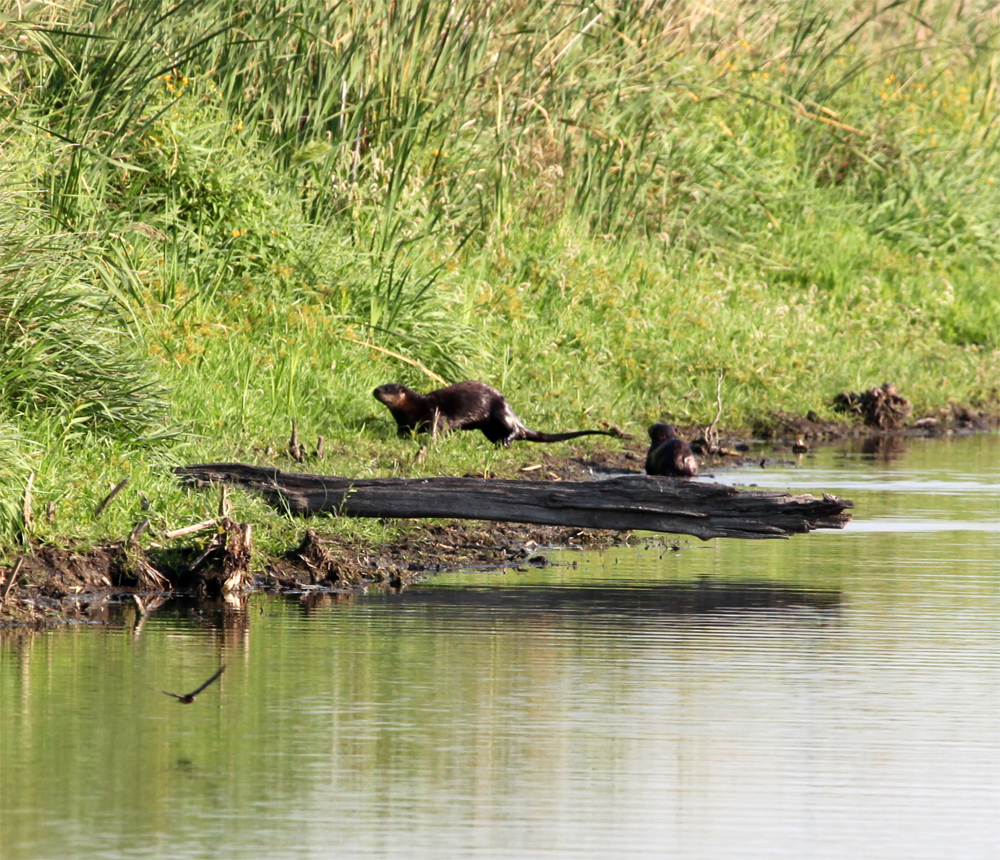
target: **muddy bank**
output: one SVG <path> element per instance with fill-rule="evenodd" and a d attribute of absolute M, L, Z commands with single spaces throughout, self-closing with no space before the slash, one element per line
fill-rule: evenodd
<path fill-rule="evenodd" d="M 869 422 L 854 420 L 825 420 L 812 410 L 804 416 L 779 412 L 752 428 L 754 435 L 767 440 L 788 441 L 802 438 L 820 441 L 831 441 L 848 438 L 877 438 L 890 436 L 909 437 L 929 437 L 958 433 L 981 432 L 998 429 L 1000 425 L 1000 414 L 989 411 L 978 411 L 956 404 L 914 417 L 903 424 L 892 425 L 881 410 L 882 403 L 873 397 L 870 405 L 862 400 L 870 392 L 847 392 L 842 395 L 843 411 L 850 415 L 862 415 L 867 407 L 870 411 Z"/>
<path fill-rule="evenodd" d="M 346 536 L 324 534 L 308 527 L 299 545 L 254 571 L 248 560 L 245 580 L 238 589 L 225 590 L 226 564 L 222 553 L 206 566 L 194 566 L 205 550 L 199 545 L 170 551 L 143 550 L 120 542 L 79 552 L 70 547 L 37 546 L 24 555 L 0 611 L 0 624 L 43 627 L 71 622 L 103 622 L 110 602 L 135 602 L 141 611 L 167 593 L 196 595 L 207 600 L 233 599 L 255 592 L 292 594 L 351 593 L 373 588 L 400 589 L 431 573 L 455 569 L 543 566 L 547 563 L 540 551 L 547 547 L 605 547 L 621 542 L 621 534 L 605 530 L 571 529 L 503 523 L 467 523 L 428 524 L 414 521 L 404 523 L 401 536 L 383 545 L 361 545 Z M 165 587 L 156 587 L 143 577 L 147 567 L 154 569 L 167 583 Z"/>
<path fill-rule="evenodd" d="M 42 626 L 76 621 L 101 622 L 110 602 L 137 600 L 139 607 L 165 593 L 195 594 L 205 600 L 224 599 L 257 591 L 304 595 L 350 593 L 372 588 L 402 588 L 429 573 L 458 568 L 494 568 L 546 563 L 539 550 L 548 547 L 607 547 L 626 539 L 621 533 L 606 530 L 565 528 L 505 523 L 403 521 L 397 539 L 381 545 L 360 544 L 356 538 L 322 533 L 321 527 L 303 525 L 301 542 L 278 558 L 251 559 L 251 525 L 224 519 L 186 547 L 164 548 L 153 542 L 140 543 L 141 535 L 95 548 L 84 548 L 66 540 L 62 546 L 35 546 L 18 558 L 20 567 L 2 569 L 0 624 Z M 996 429 L 997 417 L 953 406 L 934 416 L 922 416 L 901 427 L 889 431 L 850 421 L 825 421 L 816 416 L 775 415 L 770 423 L 753 429 L 753 437 L 719 430 L 710 446 L 701 428 L 685 428 L 684 436 L 697 442 L 703 475 L 716 469 L 752 463 L 762 467 L 794 460 L 797 450 L 848 438 L 862 438 L 863 452 L 890 459 L 904 450 L 907 438 Z M 619 450 L 600 446 L 561 447 L 561 453 L 534 446 L 524 448 L 522 457 L 487 477 L 575 480 L 642 471 L 647 446 L 638 438 Z"/>

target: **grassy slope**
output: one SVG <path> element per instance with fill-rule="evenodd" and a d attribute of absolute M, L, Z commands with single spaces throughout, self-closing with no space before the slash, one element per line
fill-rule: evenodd
<path fill-rule="evenodd" d="M 213 459 L 265 460 L 285 443 L 294 417 L 304 438 L 326 437 L 328 457 L 317 469 L 342 474 L 448 474 L 523 462 L 530 452 L 495 452 L 471 434 L 437 443 L 419 465 L 369 391 L 390 379 L 425 389 L 435 384 L 413 362 L 452 379 L 481 378 L 503 389 L 528 425 L 551 430 L 612 422 L 640 434 L 653 419 L 706 424 L 714 417 L 719 374 L 726 426 L 751 426 L 779 410 L 827 412 L 831 395 L 892 379 L 922 412 L 954 401 L 997 409 L 1000 228 L 997 14 L 974 7 L 956 20 L 948 3 L 897 10 L 872 21 L 832 4 L 758 5 L 745 17 L 730 3 L 613 16 L 594 7 L 504 8 L 493 21 L 434 19 L 434 4 L 397 3 L 360 37 L 357 21 L 308 19 L 316 4 L 290 5 L 299 18 L 240 18 L 239 5 L 205 0 L 186 17 L 142 18 L 168 6 L 136 2 L 117 14 L 47 11 L 69 29 L 113 34 L 109 44 L 6 22 L 5 151 L 11 155 L 0 202 L 0 222 L 36 240 L 5 244 L 3 295 L 35 295 L 43 286 L 111 297 L 98 310 L 72 295 L 97 344 L 73 341 L 63 358 L 37 349 L 30 364 L 22 342 L 35 321 L 24 301 L 6 315 L 0 414 L 10 426 L 0 451 L 10 481 L 0 494 L 3 543 L 71 534 L 90 540 L 126 532 L 140 514 L 133 488 L 96 524 L 88 512 L 122 475 L 153 500 L 154 526 L 203 518 L 215 501 L 174 489 L 166 470 L 174 463 Z M 84 396 L 79 367 L 99 348 L 111 351 L 115 384 Z M 264 523 L 263 546 L 280 546 L 297 526 L 266 515 L 260 501 L 243 498 L 237 515 Z M 168 389 L 169 416 L 164 422 L 155 396 L 137 405 L 128 367 Z M 38 402 L 23 397 L 59 361 L 66 383 Z M 31 470 L 36 523 L 23 529 L 20 503 Z M 218 20 L 256 37 L 254 51 L 214 29 Z M 330 523 L 376 540 L 386 531 L 376 523 Z M 57 503 L 54 522 L 38 516 L 49 500 Z"/>

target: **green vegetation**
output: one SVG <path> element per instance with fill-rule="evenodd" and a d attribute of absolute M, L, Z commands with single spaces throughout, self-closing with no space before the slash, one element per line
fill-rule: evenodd
<path fill-rule="evenodd" d="M 369 392 L 382 381 L 433 387 L 430 375 L 487 380 L 504 390 L 525 422 L 546 430 L 614 422 L 639 433 L 653 419 L 706 424 L 715 416 L 719 375 L 726 426 L 751 426 L 780 410 L 826 414 L 833 394 L 893 380 L 921 413 L 954 401 L 995 410 L 1000 398 L 1000 123 L 1000 22 L 991 3 L 888 0 L 880 7 L 823 0 L 689 3 L 435 4 L 427 0 L 235 3 L 231 0 L 72 2 L 23 4 L 0 18 L 0 418 L 0 542 L 73 535 L 88 539 L 128 532 L 137 517 L 139 489 L 153 501 L 154 525 L 202 517 L 214 502 L 174 488 L 169 465 L 207 459 L 275 460 L 296 418 L 302 439 L 327 438 L 327 457 L 316 469 L 340 474 L 449 473 L 523 463 L 526 451 L 495 452 L 470 433 L 434 445 L 420 465 Z M 98 524 L 89 517 L 97 501 L 126 474 L 133 486 Z M 260 514 L 276 546 L 294 526 Z M 32 473 L 33 523 L 22 523 L 24 489 Z M 377 537 L 381 525 L 330 523 Z M 240 517 L 254 516 L 258 500 L 240 499 Z"/>

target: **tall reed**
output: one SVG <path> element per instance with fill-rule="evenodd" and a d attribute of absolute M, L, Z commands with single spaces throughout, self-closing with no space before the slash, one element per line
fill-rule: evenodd
<path fill-rule="evenodd" d="M 31 215 L 0 194 L 0 418 L 42 416 L 55 417 L 60 438 L 69 439 L 97 431 L 124 440 L 137 441 L 162 435 L 167 406 L 163 389 L 135 337 L 135 331 L 108 289 L 102 287 L 99 263 L 87 260 L 70 236 L 41 234 L 29 229 Z"/>
<path fill-rule="evenodd" d="M 499 3 L 370 0 L 362 4 L 294 0 L 249 4 L 226 0 L 79 2 L 37 5 L 0 33 L 11 59 L 2 76 L 12 107 L 6 126 L 30 152 L 45 213 L 60 227 L 88 232 L 90 248 L 131 246 L 131 302 L 174 326 L 218 315 L 257 320 L 281 303 L 313 302 L 374 342 L 453 376 L 497 353 L 476 331 L 474 302 L 452 273 L 471 262 L 480 276 L 514 280 L 512 308 L 525 298 L 516 281 L 555 300 L 526 247 L 511 248 L 511 235 L 535 233 L 542 248 L 556 236 L 605 241 L 613 254 L 687 253 L 689 265 L 758 266 L 782 283 L 824 286 L 823 263 L 809 253 L 809 224 L 822 210 L 907 254 L 968 254 L 974 267 L 1000 258 L 1000 215 L 988 187 L 998 167 L 996 11 L 990 5 L 888 0 L 879 7 L 822 0 L 743 2 Z M 991 323 L 978 326 L 955 314 L 954 337 L 991 343 Z"/>
<path fill-rule="evenodd" d="M 341 219 L 368 251 L 391 256 L 388 236 L 402 242 L 398 219 L 428 238 L 447 226 L 456 236 L 501 234 L 525 209 L 550 219 L 567 207 L 600 234 L 673 233 L 721 246 L 724 227 L 741 228 L 729 214 L 734 206 L 750 206 L 773 226 L 780 204 L 766 202 L 807 180 L 843 185 L 869 212 L 871 228 L 912 244 L 949 248 L 962 240 L 997 254 L 996 234 L 982 212 L 965 213 L 955 230 L 956 203 L 933 184 L 934 169 L 949 162 L 901 128 L 912 105 L 922 114 L 922 94 L 963 61 L 970 71 L 962 120 L 996 107 L 995 67 L 980 61 L 995 52 L 996 14 L 972 5 L 963 18 L 950 4 L 891 0 L 880 7 L 854 7 L 836 2 L 669 4 L 435 4 L 425 0 L 349 4 L 303 0 L 252 5 L 226 0 L 73 3 L 48 26 L 11 30 L 29 36 L 29 49 L 21 49 L 22 117 L 55 137 L 48 188 L 53 215 L 77 219 L 82 202 L 134 197 L 161 183 L 148 161 L 151 134 L 176 110 L 198 111 L 192 92 L 227 119 L 301 193 L 304 216 L 311 222 Z M 967 123 L 938 131 L 972 181 L 996 155 L 996 125 Z M 770 172 L 778 142 L 798 148 L 797 158 Z M 874 106 L 863 95 L 871 78 L 885 78 L 883 97 Z M 930 213 L 921 227 L 907 211 Z M 948 61 L 936 42 L 952 40 Z M 178 153 L 165 153 L 175 177 Z"/>

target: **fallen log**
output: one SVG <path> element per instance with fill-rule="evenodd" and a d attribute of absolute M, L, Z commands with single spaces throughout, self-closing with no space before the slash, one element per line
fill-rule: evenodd
<path fill-rule="evenodd" d="M 561 482 L 444 477 L 360 479 L 284 472 L 275 468 L 232 463 L 214 463 L 179 467 L 175 471 L 185 485 L 199 487 L 223 484 L 246 487 L 262 494 L 274 505 L 293 514 L 307 516 L 325 512 L 341 516 L 387 518 L 429 517 L 492 520 L 563 526 L 628 530 L 636 529 L 690 535 L 706 540 L 715 537 L 756 538 L 782 538 L 823 528 L 844 528 L 854 502 L 825 494 L 820 500 L 810 495 L 793 495 L 770 491 L 742 490 L 728 485 L 640 475 L 590 481 Z"/>

